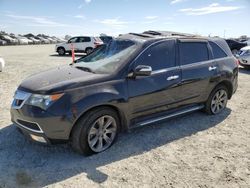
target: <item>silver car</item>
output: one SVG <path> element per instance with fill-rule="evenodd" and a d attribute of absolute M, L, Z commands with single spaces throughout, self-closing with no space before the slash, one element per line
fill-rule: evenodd
<path fill-rule="evenodd" d="M 244 67 L 245 68 L 250 68 L 250 46 L 245 46 L 247 47 L 242 48 L 237 56 L 237 57 L 239 60 L 240 65 Z"/>

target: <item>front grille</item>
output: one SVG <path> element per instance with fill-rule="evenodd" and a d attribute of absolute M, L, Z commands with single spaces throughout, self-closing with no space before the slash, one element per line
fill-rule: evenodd
<path fill-rule="evenodd" d="M 36 132 L 43 132 L 37 123 L 26 121 L 18 119 L 17 122 L 19 125 L 29 130 Z"/>

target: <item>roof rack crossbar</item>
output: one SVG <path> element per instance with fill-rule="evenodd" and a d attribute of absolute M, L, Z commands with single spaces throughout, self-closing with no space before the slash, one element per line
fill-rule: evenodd
<path fill-rule="evenodd" d="M 152 37 L 147 35 L 136 33 L 129 33 L 129 34 L 142 37 L 148 38 Z"/>
<path fill-rule="evenodd" d="M 156 35 L 162 35 L 162 33 L 155 31 L 150 30 L 148 31 L 143 32 L 143 34 L 147 34 Z"/>

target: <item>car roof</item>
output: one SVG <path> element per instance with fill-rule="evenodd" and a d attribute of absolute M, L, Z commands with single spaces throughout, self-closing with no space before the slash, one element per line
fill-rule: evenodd
<path fill-rule="evenodd" d="M 198 35 L 189 34 L 185 33 L 174 32 L 168 31 L 146 31 L 142 33 L 130 33 L 119 36 L 117 39 L 125 39 L 132 40 L 140 42 L 155 41 L 165 39 L 172 39 L 187 40 L 194 41 L 192 40 L 199 41 L 213 41 L 224 40 L 224 39 L 216 37 L 206 37 Z"/>
<path fill-rule="evenodd" d="M 146 31 L 142 33 L 130 33 L 119 36 L 117 39 L 120 39 L 131 40 L 140 44 L 151 44 L 158 41 L 165 39 L 177 39 L 181 41 L 185 41 L 196 42 L 194 41 L 200 42 L 204 41 L 205 42 L 212 42 L 216 44 L 225 51 L 225 52 L 228 56 L 232 56 L 231 50 L 226 42 L 223 38 L 215 37 L 208 37 L 197 35 L 190 34 L 177 32 L 165 31 Z"/>

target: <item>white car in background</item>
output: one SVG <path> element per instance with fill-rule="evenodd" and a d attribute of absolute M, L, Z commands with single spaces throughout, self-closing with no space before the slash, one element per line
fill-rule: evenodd
<path fill-rule="evenodd" d="M 50 44 L 50 41 L 48 39 L 38 36 L 38 37 L 40 40 L 42 44 Z"/>
<path fill-rule="evenodd" d="M 18 42 L 18 40 L 11 37 L 7 35 L 1 35 L 1 39 L 6 41 L 8 45 L 9 44 L 17 44 Z"/>
<path fill-rule="evenodd" d="M 5 63 L 4 59 L 0 56 L 0 72 L 2 72 L 5 65 Z"/>
<path fill-rule="evenodd" d="M 42 42 L 40 40 L 36 39 L 33 37 L 29 37 L 30 40 L 33 41 L 33 44 L 40 44 Z"/>
<path fill-rule="evenodd" d="M 59 55 L 65 55 L 65 53 L 71 53 L 72 45 L 76 53 L 81 52 L 79 53 L 84 53 L 88 54 L 92 52 L 94 48 L 95 48 L 98 46 L 103 44 L 102 40 L 98 37 L 80 36 L 70 38 L 67 42 L 61 43 L 56 45 L 55 50 Z"/>
<path fill-rule="evenodd" d="M 245 46 L 247 47 L 242 48 L 237 56 L 237 57 L 239 60 L 240 65 L 244 67 L 245 68 L 250 68 L 250 46 Z"/>
<path fill-rule="evenodd" d="M 18 40 L 19 44 L 23 44 L 23 45 L 32 43 L 33 42 L 25 37 L 20 36 L 16 36 L 17 40 Z"/>

